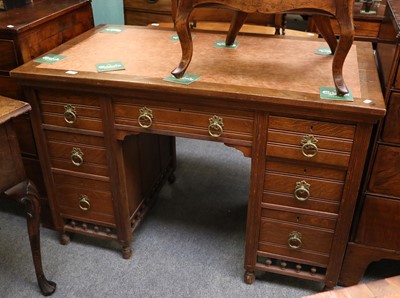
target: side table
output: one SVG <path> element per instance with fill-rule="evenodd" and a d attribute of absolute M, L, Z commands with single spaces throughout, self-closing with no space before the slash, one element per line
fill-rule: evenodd
<path fill-rule="evenodd" d="M 29 238 L 36 275 L 40 289 L 43 295 L 48 296 L 54 293 L 56 287 L 55 283 L 46 279 L 42 267 L 40 247 L 40 205 L 38 192 L 31 180 L 27 178 L 22 161 L 17 137 L 10 120 L 32 109 L 29 104 L 24 102 L 10 99 L 6 97 L 0 96 L 0 156 L 2 156 L 0 164 L 0 200 L 5 199 L 9 199 L 16 200 L 24 206 L 26 213 Z"/>

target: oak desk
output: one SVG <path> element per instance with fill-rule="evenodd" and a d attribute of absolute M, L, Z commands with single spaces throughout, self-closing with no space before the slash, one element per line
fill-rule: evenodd
<path fill-rule="evenodd" d="M 319 86 L 334 86 L 330 70 L 332 57 L 314 54 L 315 49 L 326 45 L 323 40 L 253 35 L 238 35 L 240 45 L 235 50 L 213 47 L 216 40 L 223 39 L 223 35 L 197 32 L 193 42 L 197 58 L 187 70 L 201 77 L 188 86 L 163 80 L 180 54 L 180 43 L 172 40 L 173 31 L 125 26 L 118 34 L 113 26 L 100 26 L 55 49 L 50 53 L 65 56 L 63 60 L 50 64 L 32 61 L 12 71 L 11 75 L 23 85 L 32 107 L 34 129 L 56 228 L 63 234 L 71 232 L 117 240 L 122 244 L 125 258 L 130 256 L 132 231 L 143 214 L 141 207 L 165 178 L 170 176 L 174 168 L 173 136 L 185 137 L 222 142 L 241 151 L 252 160 L 245 252 L 245 282 L 253 283 L 255 270 L 269 271 L 319 281 L 332 288 L 336 283 L 344 254 L 372 127 L 386 113 L 370 43 L 354 43 L 346 61 L 344 72 L 355 101 L 320 100 Z M 124 70 L 98 73 L 96 63 L 123 62 Z"/>

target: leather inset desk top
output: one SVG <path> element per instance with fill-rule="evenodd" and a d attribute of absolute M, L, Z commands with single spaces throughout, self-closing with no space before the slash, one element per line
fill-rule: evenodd
<path fill-rule="evenodd" d="M 224 34 L 200 33 L 196 31 L 194 39 L 194 58 L 187 73 L 201 76 L 200 80 L 204 82 L 280 90 L 319 94 L 319 86 L 334 86 L 331 73 L 332 62 L 333 56 L 318 55 L 314 53 L 320 46 L 328 47 L 324 40 L 280 38 L 260 38 L 260 36 L 238 36 L 237 41 L 241 44 L 235 49 L 212 48 L 216 40 L 224 40 Z M 180 57 L 180 47 L 179 42 L 170 40 L 175 31 L 145 29 L 132 27 L 125 27 L 121 33 L 114 34 L 98 32 L 77 45 L 58 54 L 68 56 L 66 59 L 51 65 L 45 64 L 39 65 L 40 68 L 92 72 L 96 72 L 95 64 L 116 61 L 121 61 L 127 69 L 108 73 L 113 74 L 133 75 L 142 77 L 163 78 L 169 76 L 171 71 Z M 344 76 L 349 87 L 352 91 L 354 97 L 361 97 L 359 71 L 357 56 L 357 46 L 353 45 L 344 65 Z"/>

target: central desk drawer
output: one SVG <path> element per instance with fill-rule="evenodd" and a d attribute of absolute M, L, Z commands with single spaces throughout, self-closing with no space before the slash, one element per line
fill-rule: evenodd
<path fill-rule="evenodd" d="M 150 101 L 143 101 L 123 100 L 118 99 L 114 104 L 115 122 L 118 129 L 122 129 L 131 127 L 142 132 L 163 133 L 168 134 L 172 133 L 177 133 L 182 136 L 194 136 L 211 137 L 225 139 L 236 139 L 251 142 L 253 129 L 254 116 L 253 112 L 242 110 L 234 110 L 227 108 L 212 108 L 179 104 L 161 105 L 158 103 Z"/>

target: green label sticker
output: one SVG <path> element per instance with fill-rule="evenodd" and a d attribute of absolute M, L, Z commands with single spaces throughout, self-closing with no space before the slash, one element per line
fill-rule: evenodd
<path fill-rule="evenodd" d="M 331 51 L 329 47 L 324 47 L 322 46 L 318 48 L 315 52 L 315 54 L 322 55 L 331 55 Z"/>
<path fill-rule="evenodd" d="M 170 39 L 172 41 L 179 41 L 179 36 L 176 34 L 175 34 L 171 36 Z M 194 36 L 196 35 L 192 34 L 191 35 L 192 40 L 196 37 Z"/>
<path fill-rule="evenodd" d="M 102 33 L 106 33 L 117 34 L 123 31 L 124 29 L 121 27 L 114 26 L 110 26 L 105 28 L 100 31 Z"/>
<path fill-rule="evenodd" d="M 105 72 L 119 70 L 124 70 L 125 68 L 122 62 L 116 61 L 117 62 L 112 62 L 102 63 L 96 64 L 96 68 L 98 72 Z"/>
<path fill-rule="evenodd" d="M 339 96 L 338 97 L 337 92 L 335 87 L 320 87 L 320 97 L 321 99 L 336 100 L 348 101 L 352 101 L 354 100 L 353 97 L 351 90 L 349 90 L 349 93 L 344 95 L 345 96 Z"/>
<path fill-rule="evenodd" d="M 363 14 L 376 15 L 377 13 L 377 11 L 373 10 L 368 11 L 368 12 L 364 10 L 360 10 L 360 13 Z"/>
<path fill-rule="evenodd" d="M 171 76 L 164 78 L 165 81 L 181 84 L 188 85 L 192 83 L 201 77 L 199 75 L 191 74 L 185 74 L 182 78 L 178 79 L 171 75 Z"/>
<path fill-rule="evenodd" d="M 229 48 L 234 49 L 238 47 L 239 43 L 240 42 L 234 42 L 232 45 L 228 46 L 224 43 L 226 42 L 222 40 L 219 40 L 215 42 L 213 46 L 215 48 Z"/>
<path fill-rule="evenodd" d="M 48 54 L 44 56 L 36 59 L 34 60 L 35 62 L 51 64 L 55 63 L 62 60 L 66 58 L 68 56 L 64 56 L 55 54 Z"/>

